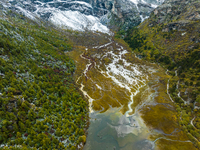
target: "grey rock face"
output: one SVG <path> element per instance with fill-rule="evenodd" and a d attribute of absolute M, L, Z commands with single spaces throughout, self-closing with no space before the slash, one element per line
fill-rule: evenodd
<path fill-rule="evenodd" d="M 127 29 L 131 27 L 139 25 L 143 20 L 147 18 L 155 7 L 163 2 L 162 0 L 162 2 L 155 0 L 110 0 L 85 0 L 85 2 L 87 2 L 91 4 L 96 11 L 103 10 L 107 10 L 110 14 L 111 15 L 107 15 L 107 21 L 109 18 L 110 22 L 105 22 L 108 24 L 105 24 L 111 28 L 116 27 L 116 25 L 119 27 L 121 27 L 126 30 Z M 104 23 L 103 19 L 105 19 L 105 16 L 102 20 L 102 23 Z"/>

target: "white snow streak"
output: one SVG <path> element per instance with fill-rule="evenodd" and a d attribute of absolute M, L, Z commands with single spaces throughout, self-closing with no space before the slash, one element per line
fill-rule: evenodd
<path fill-rule="evenodd" d="M 109 31 L 109 29 L 105 26 L 101 24 L 99 19 L 96 17 L 89 15 L 85 15 L 77 11 L 73 11 L 69 10 L 70 11 L 65 11 L 55 10 L 54 12 L 53 10 L 53 15 L 51 16 L 50 21 L 56 25 L 60 26 L 61 27 L 67 27 L 74 30 L 85 31 L 83 30 L 88 29 L 93 31 L 97 31 L 105 33 L 108 33 Z"/>

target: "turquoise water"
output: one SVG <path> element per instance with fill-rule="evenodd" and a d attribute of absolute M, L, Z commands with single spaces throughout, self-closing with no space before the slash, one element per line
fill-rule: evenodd
<path fill-rule="evenodd" d="M 153 149 L 153 145 L 151 143 L 147 138 L 148 138 L 149 132 L 147 128 L 143 122 L 140 118 L 138 114 L 131 116 L 126 117 L 128 116 L 123 115 L 119 112 L 120 108 L 113 108 L 104 113 L 91 113 L 90 115 L 91 119 L 91 123 L 88 132 L 87 142 L 84 148 L 84 150 L 151 150 Z"/>

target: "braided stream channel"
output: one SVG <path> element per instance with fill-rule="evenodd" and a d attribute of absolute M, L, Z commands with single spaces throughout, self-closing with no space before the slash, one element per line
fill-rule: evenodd
<path fill-rule="evenodd" d="M 90 118 L 90 126 L 88 130 L 88 135 L 84 150 L 158 150 L 171 150 L 175 149 L 188 150 L 196 150 L 192 143 L 182 131 L 178 124 L 178 119 L 174 104 L 170 99 L 167 93 L 167 85 L 169 77 L 162 68 L 155 64 L 152 64 L 138 58 L 124 45 L 111 38 L 105 44 L 93 47 L 77 47 L 76 51 L 73 51 L 68 54 L 76 61 L 77 68 L 75 78 L 83 94 L 89 100 Z"/>

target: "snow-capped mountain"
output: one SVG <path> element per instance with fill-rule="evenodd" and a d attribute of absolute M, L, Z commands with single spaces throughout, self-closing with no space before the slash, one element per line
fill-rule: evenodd
<path fill-rule="evenodd" d="M 80 1 L 70 0 L 1 0 L 0 4 L 9 9 L 15 10 L 19 13 L 24 15 L 33 20 L 41 19 L 47 21 L 49 21 L 59 27 L 82 31 L 87 30 L 85 29 L 107 33 L 109 32 L 109 29 L 115 29 L 115 27 L 121 27 L 125 29 L 137 25 L 146 19 L 149 15 L 151 11 L 165 0 L 84 0 Z"/>

